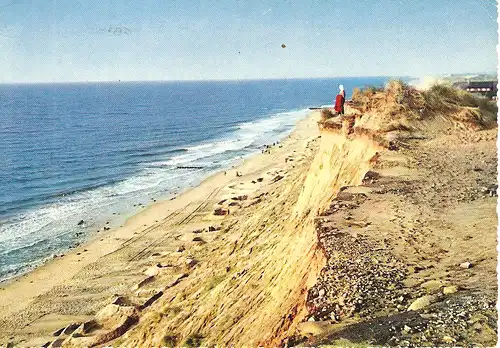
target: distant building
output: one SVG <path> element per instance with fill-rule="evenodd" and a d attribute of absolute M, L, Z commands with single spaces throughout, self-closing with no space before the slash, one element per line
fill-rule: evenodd
<path fill-rule="evenodd" d="M 496 100 L 497 96 L 497 81 L 470 81 L 468 82 L 464 82 L 454 83 L 455 87 L 469 92 L 474 95 Z"/>

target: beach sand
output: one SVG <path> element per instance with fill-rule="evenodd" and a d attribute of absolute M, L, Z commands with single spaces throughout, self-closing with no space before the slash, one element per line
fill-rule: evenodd
<path fill-rule="evenodd" d="M 211 226 L 217 229 L 225 224 L 225 217 L 213 215 L 214 209 L 222 207 L 230 210 L 229 217 L 237 216 L 237 211 L 259 193 L 269 191 L 269 185 L 273 185 L 272 180 L 285 175 L 303 155 L 306 145 L 320 135 L 316 124 L 319 114 L 315 113 L 299 122 L 291 135 L 269 149 L 269 153 L 256 154 L 238 166 L 211 176 L 195 187 L 172 199 L 150 205 L 143 211 L 128 219 L 122 227 L 99 233 L 86 243 L 54 259 L 26 274 L 2 284 L 0 290 L 0 343 L 10 339 L 19 344 L 43 344 L 52 338 L 52 332 L 73 322 L 82 322 L 91 318 L 113 295 L 126 293 L 145 277 L 142 270 L 152 265 L 151 254 L 164 255 L 175 252 L 179 247 L 197 243 L 192 239 L 198 236 L 206 243 L 215 238 L 221 231 L 197 233 L 192 232 Z M 240 196 L 240 200 L 230 198 Z M 221 200 L 227 200 L 218 206 Z"/>

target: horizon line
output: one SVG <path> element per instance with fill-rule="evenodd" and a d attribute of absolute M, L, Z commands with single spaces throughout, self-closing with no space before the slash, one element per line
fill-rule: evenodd
<path fill-rule="evenodd" d="M 308 77 L 274 77 L 252 78 L 241 78 L 199 79 L 170 79 L 130 80 L 123 80 L 119 79 L 113 80 L 90 80 L 46 81 L 0 81 L 0 85 L 7 85 L 52 84 L 75 84 L 98 83 L 133 83 L 156 82 L 164 82 L 168 83 L 179 82 L 232 82 L 255 81 L 289 80 L 301 80 L 324 79 L 358 78 L 378 78 L 382 77 L 389 78 L 412 78 L 416 79 L 426 77 L 434 77 L 459 75 L 497 75 L 497 71 L 493 72 L 471 72 L 453 73 L 431 74 L 426 74 L 418 76 L 410 75 L 378 75 L 338 76 Z"/>

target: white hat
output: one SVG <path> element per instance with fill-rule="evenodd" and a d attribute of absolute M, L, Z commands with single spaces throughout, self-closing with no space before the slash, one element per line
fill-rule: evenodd
<path fill-rule="evenodd" d="M 340 91 L 343 91 L 344 90 L 344 86 L 342 84 L 340 85 L 339 86 Z"/>

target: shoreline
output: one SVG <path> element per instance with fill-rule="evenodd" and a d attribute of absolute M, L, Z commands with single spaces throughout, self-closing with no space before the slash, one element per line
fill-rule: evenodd
<path fill-rule="evenodd" d="M 275 146 L 270 148 L 270 153 L 258 153 L 251 155 L 233 168 L 219 171 L 202 180 L 197 186 L 189 188 L 173 198 L 151 203 L 143 210 L 127 219 L 121 227 L 99 232 L 77 247 L 68 250 L 63 256 L 49 260 L 31 271 L 7 280 L 0 283 L 1 300 L 0 305 L 1 313 L 0 322 L 6 318 L 26 309 L 38 298 L 56 288 L 63 287 L 69 282 L 74 281 L 84 269 L 95 267 L 97 262 L 101 259 L 121 251 L 124 246 L 131 246 L 144 235 L 159 234 L 154 230 L 163 229 L 162 224 L 168 224 L 178 218 L 190 209 L 196 208 L 189 214 L 190 218 L 187 223 L 195 226 L 207 218 L 201 216 L 201 221 L 190 223 L 194 216 L 198 220 L 201 205 L 206 208 L 208 204 L 223 193 L 232 182 L 247 180 L 250 177 L 262 175 L 270 168 L 276 167 L 277 158 L 281 159 L 278 166 L 283 167 L 286 163 L 283 158 L 295 155 L 295 151 L 299 150 L 313 138 L 317 136 L 318 131 L 316 123 L 318 117 L 317 113 L 311 112 L 304 118 L 296 122 L 292 131 Z M 258 182 L 253 190 L 260 188 L 266 184 Z M 141 249 L 141 244 L 130 248 Z M 217 221 L 218 216 L 211 216 L 212 220 Z M 236 175 L 241 172 L 241 176 Z"/>
<path fill-rule="evenodd" d="M 28 260 L 27 262 L 36 264 L 0 280 L 0 290 L 19 278 L 35 271 L 39 268 L 51 262 L 55 259 L 66 256 L 69 253 L 88 244 L 106 236 L 110 232 L 122 228 L 126 228 L 129 220 L 133 219 L 138 215 L 143 214 L 151 208 L 163 202 L 174 200 L 201 185 L 206 181 L 219 174 L 225 171 L 228 172 L 236 169 L 255 156 L 261 154 L 262 148 L 257 151 L 233 158 L 227 167 L 222 167 L 216 170 L 208 171 L 205 175 L 197 179 L 197 183 L 180 189 L 172 188 L 168 194 L 146 201 L 146 204 L 134 204 L 129 211 L 123 210 L 95 217 L 97 225 L 89 226 L 82 230 L 77 229 L 76 220 L 75 222 L 75 230 L 70 232 L 71 234 L 84 235 L 84 239 L 76 239 L 64 249 L 59 249 L 44 258 L 37 260 Z M 281 136 L 277 142 L 276 145 L 289 137 L 295 130 L 298 123 L 308 118 L 312 111 L 309 110 L 301 119 L 295 121 L 295 124 L 288 130 L 281 135 L 277 134 L 275 137 Z M 305 112 L 306 109 L 290 111 L 293 112 Z M 130 206 L 135 201 L 130 200 Z M 266 147 L 271 145 L 262 145 Z"/>

